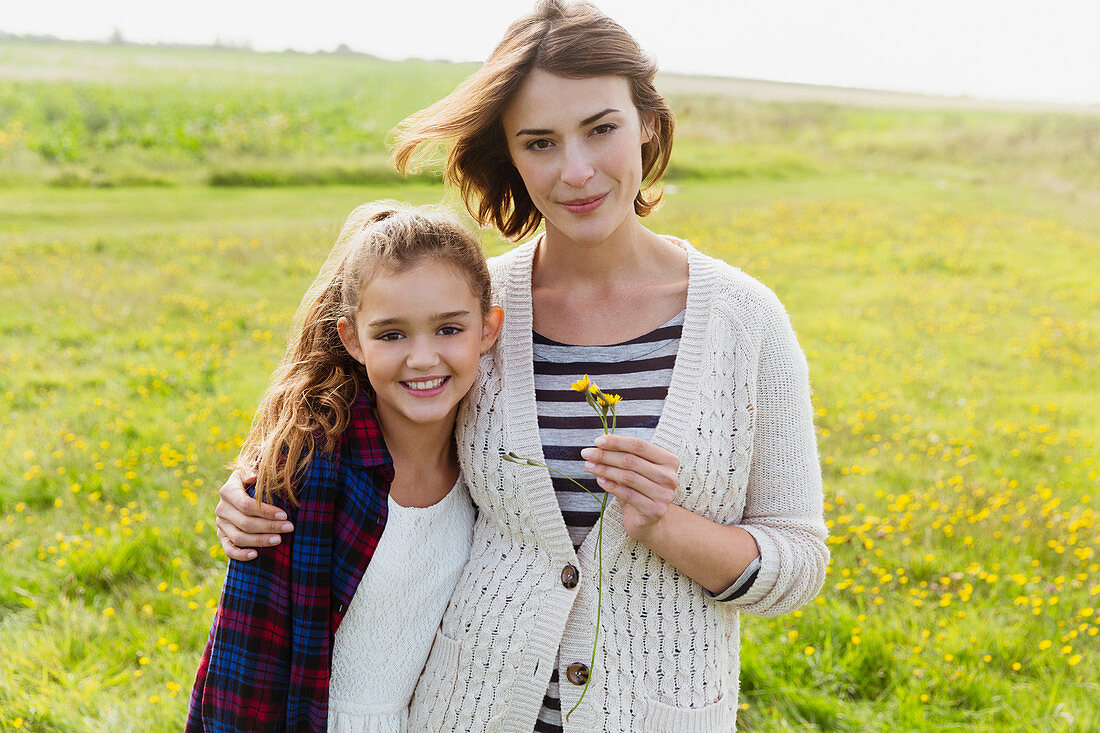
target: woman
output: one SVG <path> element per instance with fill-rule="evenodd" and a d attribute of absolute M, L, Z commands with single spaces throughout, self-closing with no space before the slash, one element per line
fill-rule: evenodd
<path fill-rule="evenodd" d="M 674 117 L 652 84 L 657 69 L 627 32 L 590 5 L 546 0 L 511 26 L 483 68 L 445 99 L 408 119 L 398 134 L 395 159 L 403 171 L 423 144 L 450 143 L 446 178 L 460 189 L 472 214 L 512 239 L 524 238 L 545 222 L 544 234 L 490 261 L 494 290 L 506 317 L 496 352 L 483 360 L 480 377 L 458 417 L 456 436 L 462 469 L 479 512 L 471 551 L 412 701 L 409 726 L 416 730 L 727 731 L 735 727 L 739 668 L 738 616 L 741 611 L 765 615 L 788 612 L 814 598 L 823 583 L 828 551 L 805 360 L 781 304 L 764 285 L 680 240 L 651 233 L 639 220 L 660 200 L 651 190 L 668 164 Z M 223 488 L 218 522 L 228 554 L 270 541 L 280 522 L 265 522 L 234 476 Z M 581 397 L 567 402 L 568 381 L 591 373 L 605 390 L 622 393 L 617 434 L 589 442 L 599 431 Z M 595 558 L 597 503 L 540 467 L 506 464 L 502 452 L 540 459 L 574 477 L 587 476 L 616 498 L 606 510 L 601 559 Z M 594 669 L 589 669 L 597 615 L 597 570 L 602 562 L 602 608 Z"/>

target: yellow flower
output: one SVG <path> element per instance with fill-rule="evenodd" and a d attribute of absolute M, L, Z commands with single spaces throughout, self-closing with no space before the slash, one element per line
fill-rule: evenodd
<path fill-rule="evenodd" d="M 584 392 L 588 391 L 589 387 L 592 383 L 588 375 L 586 374 L 579 380 L 571 384 L 571 388 L 576 391 L 580 392 Z"/>
<path fill-rule="evenodd" d="M 600 405 L 606 407 L 612 407 L 621 401 L 621 396 L 616 394 L 601 393 L 596 398 Z"/>

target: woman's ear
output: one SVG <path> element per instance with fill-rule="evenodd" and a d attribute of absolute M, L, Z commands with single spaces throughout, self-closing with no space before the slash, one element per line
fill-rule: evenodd
<path fill-rule="evenodd" d="M 484 320 L 480 351 L 483 354 L 490 350 L 495 343 L 499 335 L 503 321 L 503 310 L 498 306 L 493 305 L 490 309 Z"/>
<path fill-rule="evenodd" d="M 652 112 L 643 113 L 639 113 L 641 128 L 641 142 L 644 144 L 650 142 L 654 137 L 656 130 L 656 114 Z"/>
<path fill-rule="evenodd" d="M 347 317 L 340 317 L 337 322 L 337 328 L 339 337 L 346 350 L 356 361 L 362 364 L 364 363 L 363 353 L 360 345 L 358 335 Z"/>

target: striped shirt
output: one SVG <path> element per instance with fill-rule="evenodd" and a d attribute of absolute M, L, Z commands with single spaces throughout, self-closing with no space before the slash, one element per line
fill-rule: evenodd
<path fill-rule="evenodd" d="M 670 383 L 681 335 L 684 316 L 683 311 L 662 326 L 633 340 L 613 345 L 583 346 L 562 344 L 533 333 L 534 376 L 538 422 L 544 457 L 548 466 L 575 479 L 601 499 L 604 494 L 591 474 L 584 470 L 580 450 L 590 446 L 603 429 L 599 416 L 585 401 L 584 395 L 572 389 L 571 384 L 586 373 L 604 392 L 621 395 L 622 401 L 615 407 L 617 415 L 615 433 L 650 440 L 658 423 Z M 600 502 L 552 469 L 551 479 L 574 549 L 578 548 L 598 520 Z M 556 664 L 534 731 L 562 731 L 562 714 L 558 694 L 558 673 Z"/>

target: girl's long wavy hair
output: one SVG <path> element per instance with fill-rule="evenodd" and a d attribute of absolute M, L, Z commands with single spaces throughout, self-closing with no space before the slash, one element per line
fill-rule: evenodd
<path fill-rule="evenodd" d="M 628 80 L 633 102 L 653 136 L 641 146 L 643 186 L 633 201 L 636 215 L 645 216 L 657 206 L 662 194 L 657 184 L 669 164 L 676 118 L 654 84 L 658 64 L 623 27 L 588 2 L 567 3 L 562 0 L 539 0 L 533 12 L 514 21 L 483 66 L 445 98 L 405 119 L 396 129 L 393 160 L 402 173 L 421 167 L 442 144 L 450 147 L 445 166 L 445 180 L 458 188 L 469 212 L 483 226 L 491 225 L 512 241 L 523 239 L 535 231 L 543 219 L 511 160 L 501 118 L 529 72 L 536 68 L 567 79 L 620 76 Z"/>
<path fill-rule="evenodd" d="M 452 265 L 468 279 L 472 292 L 478 296 L 483 318 L 490 310 L 490 278 L 482 248 L 461 223 L 441 210 L 424 207 L 407 207 L 388 200 L 359 206 L 348 217 L 334 247 L 297 310 L 283 360 L 274 373 L 234 467 L 257 470 L 256 497 L 261 500 L 284 499 L 297 506 L 295 479 L 318 450 L 332 454 L 349 422 L 351 408 L 360 394 L 373 395 L 365 368 L 351 356 L 340 340 L 336 322 L 346 317 L 354 333 L 362 288 L 381 272 L 402 272 L 427 259 L 439 259 Z"/>

